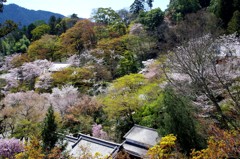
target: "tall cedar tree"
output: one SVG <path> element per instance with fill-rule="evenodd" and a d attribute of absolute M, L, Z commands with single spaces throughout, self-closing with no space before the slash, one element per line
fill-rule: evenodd
<path fill-rule="evenodd" d="M 228 23 L 231 19 L 233 15 L 234 9 L 234 4 L 233 2 L 235 1 L 231 0 L 220 0 L 219 3 L 219 5 L 218 16 L 222 19 L 223 23 L 223 27 L 226 28 Z"/>
<path fill-rule="evenodd" d="M 192 114 L 190 110 L 191 105 L 190 104 L 186 99 L 181 96 L 177 95 L 172 88 L 167 88 L 164 92 L 164 97 L 163 101 L 164 109 L 164 114 L 162 122 L 160 128 L 162 135 L 172 134 L 176 135 L 180 144 L 180 145 L 184 152 L 189 153 L 190 153 L 193 148 L 199 149 L 204 147 L 204 141 L 201 136 L 197 133 L 194 119 Z"/>
<path fill-rule="evenodd" d="M 55 120 L 54 111 L 52 106 L 50 106 L 46 115 L 46 116 L 44 120 L 42 134 L 43 145 L 43 149 L 49 151 L 54 147 L 58 139 L 58 137 L 56 132 L 57 128 L 57 125 Z"/>
<path fill-rule="evenodd" d="M 144 0 L 135 0 L 131 6 L 130 7 L 130 12 L 135 14 L 139 14 L 140 11 L 144 11 Z"/>

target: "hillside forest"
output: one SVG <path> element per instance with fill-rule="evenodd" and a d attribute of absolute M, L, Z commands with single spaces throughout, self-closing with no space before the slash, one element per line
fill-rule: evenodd
<path fill-rule="evenodd" d="M 123 142 L 123 136 L 136 124 L 156 129 L 162 138 L 158 144 L 148 150 L 146 158 L 155 159 L 181 158 L 206 159 L 240 158 L 240 38 L 240 0 L 171 0 L 165 12 L 159 8 L 152 9 L 152 0 L 133 0 L 132 5 L 128 9 L 114 10 L 110 8 L 99 8 L 92 11 L 91 19 L 83 19 L 74 14 L 69 17 L 62 18 L 50 17 L 48 22 L 39 21 L 20 27 L 10 19 L 0 25 L 0 158 L 19 159 L 70 159 L 75 158 L 65 150 L 66 146 L 62 141 L 64 135 L 88 134 L 95 137 L 119 143 Z M 79 155 L 79 159 L 105 158 L 93 156 L 85 150 L 84 157 Z M 120 152 L 117 159 L 129 159 L 128 153 Z M 65 64 L 61 70 L 52 67 L 58 64 Z M 4 12 L 3 4 L 5 0 L 1 0 L 0 9 Z"/>

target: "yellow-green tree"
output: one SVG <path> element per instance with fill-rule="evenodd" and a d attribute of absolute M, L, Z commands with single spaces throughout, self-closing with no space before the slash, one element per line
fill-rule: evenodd
<path fill-rule="evenodd" d="M 176 143 L 177 137 L 172 134 L 170 134 L 163 137 L 161 138 L 160 142 L 148 150 L 147 155 L 148 155 L 150 159 L 173 159 L 180 155 L 177 150 L 177 146 Z"/>
<path fill-rule="evenodd" d="M 208 140 L 208 147 L 205 149 L 198 151 L 193 150 L 191 154 L 193 159 L 209 159 L 209 158 L 213 159 L 232 158 L 237 158 L 239 157 L 240 147 L 240 132 L 238 131 L 232 131 L 222 130 L 216 127 L 211 127 L 212 135 Z"/>
<path fill-rule="evenodd" d="M 60 45 L 58 41 L 58 37 L 53 35 L 45 35 L 40 38 L 40 39 L 33 42 L 29 47 L 27 52 L 30 58 L 35 60 L 36 59 L 46 59 L 54 61 L 59 60 L 61 60 L 61 56 L 63 56 L 59 53 L 60 47 L 61 49 Z"/>
<path fill-rule="evenodd" d="M 37 40 L 41 38 L 42 35 L 43 37 L 43 35 L 48 33 L 50 31 L 50 27 L 46 24 L 43 24 L 36 27 L 36 28 L 31 31 L 32 36 L 32 40 Z"/>
<path fill-rule="evenodd" d="M 16 159 L 42 159 L 46 156 L 41 152 L 43 152 L 42 149 L 41 144 L 39 138 L 40 137 L 34 137 L 32 138 L 31 138 L 30 142 L 26 144 L 24 148 L 24 152 L 20 153 L 15 156 Z"/>
<path fill-rule="evenodd" d="M 116 128 L 118 133 L 116 134 L 118 139 L 123 136 L 123 134 L 127 131 L 133 126 L 135 122 L 133 117 L 133 113 L 137 110 L 140 109 L 143 104 L 143 100 L 144 100 L 138 93 L 138 92 L 147 82 L 143 75 L 137 74 L 129 74 L 131 75 L 126 75 L 122 77 L 115 80 L 109 88 L 107 94 L 101 99 L 104 106 L 104 110 L 108 115 L 110 120 L 117 122 Z"/>
<path fill-rule="evenodd" d="M 88 68 L 76 68 L 70 67 L 54 73 L 52 75 L 53 81 L 53 85 L 56 86 L 61 86 L 66 84 L 70 84 L 75 86 L 79 88 L 83 91 L 89 89 L 92 84 L 92 83 L 94 80 L 94 74 L 92 70 Z"/>

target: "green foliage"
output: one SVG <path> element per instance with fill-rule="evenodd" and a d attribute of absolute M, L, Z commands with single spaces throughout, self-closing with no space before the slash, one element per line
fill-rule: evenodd
<path fill-rule="evenodd" d="M 32 32 L 31 34 L 32 30 L 34 30 L 36 27 L 36 25 L 32 23 L 28 25 L 26 29 L 26 34 L 27 38 L 31 40 L 32 38 Z"/>
<path fill-rule="evenodd" d="M 95 27 L 96 33 L 98 35 L 98 39 L 113 37 L 118 37 L 122 35 L 126 34 L 126 28 L 125 24 L 120 17 L 115 11 L 110 8 L 98 8 L 96 12 L 92 15 L 95 22 L 99 24 Z"/>
<path fill-rule="evenodd" d="M 138 92 L 146 83 L 147 82 L 143 75 L 137 74 L 130 74 L 117 79 L 113 82 L 111 87 L 109 89 L 107 94 L 101 99 L 99 100 L 103 103 L 104 107 L 104 110 L 107 114 L 110 120 L 116 122 L 115 133 L 116 131 L 116 136 L 119 140 L 125 132 L 131 128 L 135 122 L 133 118 L 133 112 L 134 112 L 140 109 L 143 104 L 143 100 L 138 93 Z"/>
<path fill-rule="evenodd" d="M 51 35 L 45 35 L 40 38 L 40 39 L 33 42 L 31 44 L 29 47 L 27 52 L 30 58 L 35 59 L 47 59 L 53 61 L 62 60 L 60 59 L 66 55 L 61 54 L 60 51 L 60 44 L 57 36 Z"/>
<path fill-rule="evenodd" d="M 36 135 L 40 130 L 39 128 L 40 124 L 32 121 L 33 120 L 22 119 L 16 126 L 14 133 L 13 132 L 12 136 L 20 139 L 26 138 L 24 139 L 28 139 L 31 136 Z"/>
<path fill-rule="evenodd" d="M 133 0 L 135 1 L 131 4 L 130 8 L 130 12 L 134 14 L 138 14 L 141 12 L 139 11 L 144 11 L 144 0 Z"/>
<path fill-rule="evenodd" d="M 210 11 L 214 13 L 217 17 L 221 18 L 223 27 L 224 29 L 228 28 L 230 21 L 232 26 L 230 27 L 236 27 L 233 25 L 237 25 L 232 21 L 236 21 L 237 17 L 236 16 L 238 15 L 234 15 L 235 12 L 240 11 L 240 1 L 238 0 L 227 0 L 229 1 L 223 0 L 211 0 L 209 8 Z M 236 32 L 236 29 L 232 29 L 235 30 Z"/>
<path fill-rule="evenodd" d="M 3 24 L 0 24 L 0 38 L 1 38 L 5 36 L 18 28 L 18 25 L 14 22 L 10 20 L 6 20 Z"/>
<path fill-rule="evenodd" d="M 66 21 L 61 19 L 62 18 L 56 18 L 55 16 L 51 16 L 49 20 L 48 24 L 50 27 L 50 29 L 49 34 L 52 35 L 60 35 L 66 31 L 67 30 L 66 25 Z"/>
<path fill-rule="evenodd" d="M 170 88 L 167 88 L 164 92 L 162 109 L 163 113 L 162 118 L 160 125 L 160 133 L 164 135 L 172 133 L 177 136 L 179 140 L 178 140 L 184 152 L 190 153 L 191 149 L 195 148 L 198 149 L 204 147 L 203 143 L 204 143 L 201 138 L 197 133 L 196 129 L 196 125 L 193 117 L 191 111 L 191 106 L 189 102 L 185 98 L 178 95 Z"/>
<path fill-rule="evenodd" d="M 199 0 L 172 0 L 169 5 L 167 13 L 174 22 L 178 22 L 182 20 L 186 14 L 195 12 L 200 9 L 200 5 L 198 1 Z"/>
<path fill-rule="evenodd" d="M 16 40 L 12 34 L 7 35 L 4 39 L 0 39 L 0 50 L 2 51 L 0 51 L 2 55 L 9 55 L 13 53 L 13 51 L 14 53 L 13 48 L 15 44 Z"/>
<path fill-rule="evenodd" d="M 145 12 L 141 12 L 139 15 L 139 19 L 140 23 L 142 23 L 145 27 L 146 25 L 147 29 L 152 30 L 159 26 L 163 21 L 164 17 L 164 12 L 162 12 L 160 8 L 155 8 L 157 9 L 152 9 L 151 11 Z"/>
<path fill-rule="evenodd" d="M 28 38 L 24 35 L 23 35 L 21 39 L 15 43 L 15 44 L 13 48 L 14 52 L 19 53 L 26 53 L 27 49 L 30 44 L 30 42 Z"/>
<path fill-rule="evenodd" d="M 228 26 L 227 30 L 229 34 L 231 34 L 235 32 L 237 32 L 237 34 L 240 34 L 240 13 L 238 10 L 233 13 L 233 17 L 232 18 L 228 24 Z"/>
<path fill-rule="evenodd" d="M 164 112 L 160 109 L 162 108 L 163 96 L 162 90 L 159 87 L 159 83 L 161 83 L 161 81 L 156 81 L 158 82 L 153 82 L 149 83 L 145 86 L 141 88 L 138 92 L 139 95 L 140 93 L 143 99 L 144 97 L 144 104 L 139 110 L 135 112 L 134 116 L 135 122 L 141 125 L 153 128 L 159 128 L 159 124 L 161 121 L 161 119 L 159 118 L 162 114 Z"/>
<path fill-rule="evenodd" d="M 57 20 L 55 16 L 51 16 L 49 20 L 49 23 L 48 24 L 50 28 L 49 33 L 49 34 L 54 35 L 56 34 L 56 26 Z"/>
<path fill-rule="evenodd" d="M 58 140 L 57 129 L 57 125 L 55 120 L 54 111 L 52 106 L 50 106 L 47 113 L 43 123 L 43 127 L 41 135 L 42 135 L 43 147 L 44 150 L 49 151 L 53 148 Z"/>
<path fill-rule="evenodd" d="M 144 33 L 141 33 L 141 34 L 137 36 L 135 35 L 130 35 L 124 36 L 124 39 L 123 39 L 126 46 L 126 49 L 130 51 L 136 55 L 138 61 L 141 62 L 154 57 L 155 56 L 154 53 L 156 46 L 156 39 L 153 39 L 155 38 Z"/>
<path fill-rule="evenodd" d="M 133 53 L 129 51 L 125 51 L 122 58 L 120 59 L 119 64 L 118 70 L 118 74 L 121 76 L 132 73 L 137 73 L 137 72 L 139 69 L 140 64 L 137 61 L 137 59 Z"/>
<path fill-rule="evenodd" d="M 94 15 L 92 16 L 95 22 L 107 25 L 111 25 L 115 23 L 116 22 L 121 20 L 120 17 L 113 9 L 109 8 L 98 8 L 96 12 L 92 14 Z"/>
<path fill-rule="evenodd" d="M 43 24 L 36 27 L 36 28 L 31 31 L 32 36 L 32 40 L 37 40 L 41 38 L 41 36 L 43 36 L 45 34 L 49 33 L 50 29 L 49 25 L 45 24 Z"/>
<path fill-rule="evenodd" d="M 94 79 L 94 74 L 91 69 L 85 68 L 76 68 L 70 67 L 54 73 L 52 74 L 53 82 L 53 86 L 57 87 L 62 86 L 68 84 L 75 85 L 73 86 L 80 88 L 78 89 L 84 92 L 85 92 L 94 84 L 92 83 Z"/>

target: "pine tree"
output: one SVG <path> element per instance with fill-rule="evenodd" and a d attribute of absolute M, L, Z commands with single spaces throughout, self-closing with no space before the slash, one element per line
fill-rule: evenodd
<path fill-rule="evenodd" d="M 231 33 L 238 32 L 236 33 L 240 35 L 240 13 L 237 9 L 237 11 L 235 11 L 232 18 L 228 24 L 228 28 L 227 29 L 228 33 L 233 34 Z"/>
<path fill-rule="evenodd" d="M 57 132 L 56 134 L 57 126 L 55 119 L 54 112 L 54 111 L 52 106 L 50 106 L 46 115 L 46 116 L 44 120 L 42 132 L 43 148 L 45 150 L 50 151 L 55 145 L 58 139 Z"/>

